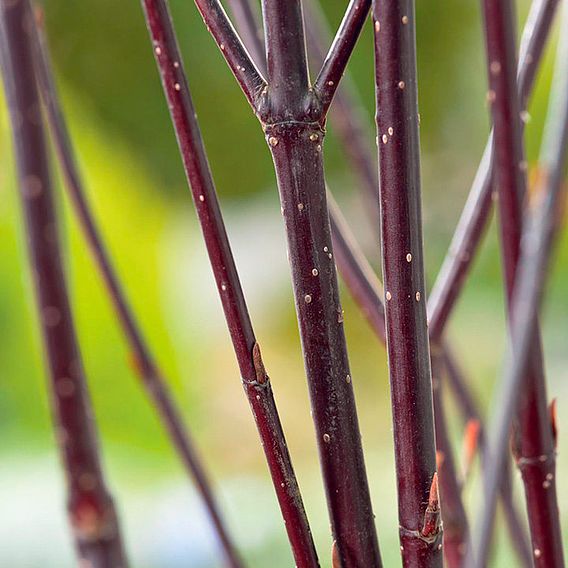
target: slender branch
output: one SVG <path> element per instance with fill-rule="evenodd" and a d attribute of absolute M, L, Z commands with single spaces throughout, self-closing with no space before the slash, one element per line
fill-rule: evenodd
<path fill-rule="evenodd" d="M 38 27 L 34 26 L 31 37 L 38 83 L 58 156 L 64 175 L 65 185 L 96 264 L 126 338 L 131 348 L 146 391 L 160 416 L 169 436 L 187 471 L 193 479 L 230 566 L 239 567 L 241 563 L 218 506 L 207 474 L 190 435 L 185 426 L 181 415 L 169 391 L 167 384 L 148 347 L 131 310 L 89 207 L 53 77 L 47 47 Z"/>
<path fill-rule="evenodd" d="M 2 0 L 0 7 L 1 54 L 5 88 L 10 112 L 29 250 L 35 284 L 35 292 L 50 375 L 53 416 L 61 458 L 66 472 L 68 513 L 79 561 L 95 568 L 125 568 L 127 564 L 121 541 L 116 511 L 103 476 L 91 406 L 69 303 L 57 231 L 56 213 L 52 197 L 47 152 L 41 115 L 40 101 L 34 76 L 33 58 L 28 39 L 33 25 L 33 14 L 28 0 Z"/>
<path fill-rule="evenodd" d="M 427 506 L 432 497 L 431 488 L 436 469 L 429 347 L 426 313 L 422 234 L 415 38 L 415 14 L 413 0 L 373 0 L 373 18 L 375 42 L 377 125 L 379 148 L 381 227 L 384 284 L 386 292 L 386 327 L 393 416 L 401 549 L 404 566 L 442 567 L 442 526 L 426 523 L 429 513 Z M 405 89 L 398 88 L 399 81 L 404 81 Z"/>
<path fill-rule="evenodd" d="M 493 140 L 492 132 L 486 146 L 465 206 L 452 239 L 450 247 L 430 295 L 428 305 L 430 337 L 435 340 L 441 336 L 448 318 L 465 282 L 486 226 L 492 204 L 493 174 L 492 170 Z M 552 26 L 558 0 L 534 0 L 523 33 L 517 79 L 521 107 L 524 111 L 533 88 L 535 76 Z"/>
<path fill-rule="evenodd" d="M 368 15 L 371 5 L 371 0 L 351 0 L 339 28 L 314 85 L 314 89 L 321 102 L 324 112 L 326 112 L 330 105 L 362 29 Z"/>
<path fill-rule="evenodd" d="M 361 249 L 350 229 L 331 193 L 328 191 L 327 197 L 336 262 L 342 277 L 362 313 L 381 342 L 386 345 L 385 314 L 383 301 L 384 293 L 382 284 Z"/>
<path fill-rule="evenodd" d="M 523 384 L 526 380 L 526 369 L 530 367 L 538 334 L 538 312 L 550 258 L 555 231 L 555 224 L 567 159 L 568 137 L 568 38 L 562 34 L 557 57 L 554 83 L 541 156 L 541 165 L 545 171 L 543 199 L 536 210 L 530 213 L 523 230 L 522 249 L 511 305 L 515 325 L 511 327 L 511 344 L 504 368 L 504 377 L 498 394 L 499 408 L 493 416 L 493 427 L 489 446 L 490 466 L 486 476 L 486 496 L 474 541 L 475 545 L 469 557 L 469 565 L 477 567 L 485 566 L 494 510 L 494 497 L 501 480 L 511 420 L 519 402 Z M 533 538 L 535 566 L 560 567 L 564 566 L 561 536 L 557 508 L 547 511 L 556 501 L 555 477 L 554 473 L 555 459 L 553 447 L 552 452 L 539 455 L 521 457 L 521 469 L 526 484 L 528 478 L 536 479 L 543 490 L 538 492 L 541 502 L 538 508 L 530 509 L 530 513 L 539 515 L 537 520 L 529 517 Z M 563 22 L 564 30 L 568 24 L 568 10 L 565 6 Z M 529 492 L 529 500 L 537 496 L 536 492 Z M 548 436 L 553 437 L 550 423 Z"/>
<path fill-rule="evenodd" d="M 255 418 L 297 566 L 304 567 L 318 567 L 318 562 L 311 534 L 271 389 L 270 382 L 263 365 L 225 229 L 211 173 L 207 159 L 173 27 L 166 2 L 162 0 L 143 0 L 143 5 L 165 94 L 168 102 L 184 165 L 204 237 L 205 242 L 238 362 L 245 390 Z"/>
<path fill-rule="evenodd" d="M 236 22 L 236 26 L 244 42 L 257 66 L 264 75 L 266 74 L 266 61 L 263 30 L 259 20 L 259 15 L 256 9 L 259 5 L 253 6 L 249 0 L 228 0 L 228 4 L 234 16 Z"/>
<path fill-rule="evenodd" d="M 375 136 L 368 126 L 368 117 L 351 76 L 347 72 L 335 94 L 333 103 L 330 107 L 332 134 L 335 129 L 349 160 L 352 165 L 352 170 L 358 178 L 367 204 L 366 208 L 374 225 L 378 228 L 378 219 L 379 211 L 377 198 L 378 192 L 378 185 L 376 155 L 372 150 Z M 318 0 L 312 0 L 305 3 L 304 7 L 306 14 L 306 26 L 309 50 L 318 63 L 324 60 L 326 43 L 332 39 L 330 30 Z"/>
<path fill-rule="evenodd" d="M 199 10 L 207 27 L 218 46 L 252 108 L 257 111 L 259 98 L 267 84 L 254 63 L 231 23 L 219 0 L 194 0 Z"/>

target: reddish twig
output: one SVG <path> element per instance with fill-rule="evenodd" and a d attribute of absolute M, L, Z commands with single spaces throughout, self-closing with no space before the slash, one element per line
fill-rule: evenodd
<path fill-rule="evenodd" d="M 229 565 L 236 567 L 241 565 L 239 558 L 222 516 L 206 472 L 194 444 L 160 370 L 156 364 L 135 319 L 108 254 L 88 203 L 54 81 L 45 40 L 35 25 L 31 38 L 33 43 L 36 74 L 57 154 L 64 175 L 65 185 L 102 279 L 136 362 L 135 368 L 140 373 L 144 386 L 160 417 L 187 471 L 193 479 L 218 537 Z"/>
<path fill-rule="evenodd" d="M 92 411 L 70 307 L 61 257 L 55 208 L 52 195 L 47 152 L 42 121 L 39 95 L 34 75 L 33 58 L 29 38 L 34 24 L 32 11 L 28 0 L 2 0 L 0 7 L 1 46 L 3 74 L 12 123 L 22 202 L 24 213 L 38 308 L 51 381 L 52 408 L 59 447 L 67 481 L 67 506 L 79 561 L 95 568 L 123 568 L 127 566 L 114 505 L 105 483 L 101 465 Z"/>
<path fill-rule="evenodd" d="M 265 81 L 260 72 L 254 63 L 232 25 L 219 0 L 194 0 L 207 27 L 239 84 L 251 106 L 256 109 L 259 97 L 266 85 Z"/>
<path fill-rule="evenodd" d="M 515 72 L 515 30 L 513 7 L 510 1 L 484 0 L 484 10 L 488 68 L 495 137 L 495 170 L 499 193 L 499 207 L 505 283 L 509 310 L 509 320 L 515 355 L 508 364 L 499 399 L 499 412 L 496 418 L 490 453 L 489 467 L 486 473 L 485 500 L 474 552 L 479 554 L 475 562 L 470 557 L 470 566 L 485 566 L 490 540 L 496 494 L 502 479 L 508 433 L 512 416 L 518 411 L 513 437 L 513 450 L 523 477 L 535 561 L 538 566 L 563 567 L 560 528 L 554 476 L 555 470 L 554 442 L 548 414 L 537 308 L 544 271 L 533 276 L 532 270 L 547 267 L 549 240 L 545 226 L 531 242 L 530 226 L 524 243 L 528 248 L 521 262 L 522 201 L 525 197 L 526 185 L 523 165 L 523 152 Z M 565 147 L 561 145 L 555 150 L 556 168 L 563 163 Z M 565 143 L 566 129 L 559 134 L 553 129 L 554 142 Z M 554 171 L 551 183 L 560 186 L 561 172 Z M 564 60 L 566 53 L 559 52 L 559 68 L 565 69 Z M 551 201 L 560 192 L 552 184 Z M 564 96 L 564 78 L 558 78 Z M 535 256 L 532 246 L 536 244 L 539 248 Z M 541 243 L 540 233 L 547 239 Z M 560 118 L 565 119 L 563 107 Z"/>
<path fill-rule="evenodd" d="M 328 109 L 334 96 L 361 31 L 363 25 L 367 18 L 371 4 L 371 0 L 351 0 L 346 12 L 314 85 L 314 89 L 321 103 L 324 113 Z"/>
<path fill-rule="evenodd" d="M 256 65 L 265 76 L 266 73 L 266 59 L 265 55 L 263 30 L 259 20 L 258 5 L 254 5 L 250 0 L 228 0 L 228 4 L 234 16 L 236 22 L 236 26 Z"/>
<path fill-rule="evenodd" d="M 431 292 L 428 305 L 430 337 L 436 340 L 441 336 L 448 318 L 464 284 L 487 224 L 492 204 L 491 196 L 493 187 L 492 156 L 493 134 L 491 134 L 486 146 L 464 209 L 460 218 L 447 255 Z M 534 0 L 523 33 L 517 78 L 521 109 L 526 110 L 528 99 L 533 88 L 535 76 L 549 35 L 558 0 Z"/>
<path fill-rule="evenodd" d="M 298 316 L 312 403 L 312 411 L 317 432 L 334 542 L 334 558 L 344 565 L 381 565 L 374 525 L 346 350 L 335 270 L 332 261 L 332 247 L 326 208 L 321 151 L 324 133 L 322 125 L 326 119 L 318 100 L 309 86 L 304 40 L 302 5 L 296 0 L 284 3 L 267 0 L 263 7 L 268 76 L 268 86 L 261 95 L 255 108 L 264 129 L 274 160 L 289 240 L 289 247 Z M 250 18 L 245 25 L 250 35 L 251 29 Z"/>
<path fill-rule="evenodd" d="M 258 344 L 255 337 L 222 218 L 212 177 L 206 155 L 166 2 L 162 0 L 143 0 L 147 22 L 165 94 L 167 98 L 183 161 L 231 336 L 244 385 L 259 431 L 297 566 L 316 567 L 318 562 L 307 519 L 273 397 L 269 379 L 263 365 Z"/>
<path fill-rule="evenodd" d="M 343 78 L 340 85 L 335 94 L 330 110 L 332 133 L 336 132 L 339 139 L 363 190 L 369 217 L 378 229 L 378 185 L 376 155 L 372 150 L 375 136 L 368 126 L 368 117 L 350 75 L 346 73 Z M 314 59 L 320 62 L 324 60 L 326 43 L 331 40 L 331 34 L 318 0 L 311 0 L 305 3 L 304 8 L 306 15 L 306 30 L 308 42 L 308 48 Z"/>

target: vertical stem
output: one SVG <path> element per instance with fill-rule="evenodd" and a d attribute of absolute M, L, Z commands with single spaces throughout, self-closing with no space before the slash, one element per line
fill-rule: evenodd
<path fill-rule="evenodd" d="M 327 209 L 322 155 L 323 131 L 321 109 L 308 84 L 301 6 L 299 0 L 284 2 L 265 0 L 263 5 L 268 61 L 268 112 L 264 119 L 264 129 L 275 167 L 288 240 L 288 247 L 299 327 L 330 517 L 335 561 L 343 568 L 382 566 L 371 505 L 351 376 L 349 367 Z"/>
<path fill-rule="evenodd" d="M 435 497 L 432 491 L 436 472 L 436 463 L 429 347 L 426 313 L 422 239 L 419 140 L 418 122 L 414 4 L 412 0 L 373 0 L 375 48 L 381 223 L 384 285 L 386 292 L 386 326 L 393 415 L 401 548 L 404 566 L 438 567 L 442 565 L 441 527 L 432 518 L 430 504 Z"/>
<path fill-rule="evenodd" d="M 521 239 L 522 220 L 521 205 L 526 182 L 519 166 L 523 156 L 514 71 L 514 17 L 512 4 L 508 1 L 484 0 L 484 12 L 490 87 L 494 94 L 492 107 L 495 133 L 495 157 L 496 177 L 499 187 L 502 249 L 513 351 L 508 357 L 499 397 L 499 412 L 495 415 L 490 448 L 490 467 L 486 473 L 486 496 L 473 553 L 470 557 L 470 566 L 485 566 L 490 541 L 496 492 L 501 482 L 511 419 L 518 412 L 513 435 L 513 449 L 524 483 L 535 565 L 539 567 L 564 567 L 555 478 L 555 443 L 546 401 L 546 394 L 538 320 L 538 308 L 552 241 L 554 216 L 560 191 L 568 134 L 568 102 L 566 80 L 567 43 L 563 43 L 558 53 L 555 86 L 561 95 L 561 108 L 551 107 L 548 131 L 544 146 L 546 151 L 553 149 L 553 163 L 547 177 L 546 186 L 549 191 L 544 203 L 535 215 L 529 217 Z"/>
<path fill-rule="evenodd" d="M 195 112 L 167 4 L 165 0 L 143 0 L 143 5 L 157 63 L 190 187 L 239 366 L 245 391 L 255 418 L 297 566 L 304 568 L 315 568 L 319 565 L 307 519 L 273 396 L 269 378 L 265 371 L 225 229 L 212 177 Z"/>
<path fill-rule="evenodd" d="M 51 380 L 52 407 L 61 457 L 65 469 L 67 484 L 67 507 L 79 561 L 95 568 L 124 568 L 127 564 L 120 537 L 117 516 L 112 499 L 106 487 L 100 461 L 95 427 L 67 292 L 57 231 L 56 213 L 52 197 L 47 153 L 42 122 L 39 96 L 34 76 L 33 59 L 29 41 L 24 39 L 31 31 L 33 24 L 33 14 L 28 0 L 2 0 L 0 19 L 2 42 L 2 63 L 5 86 L 12 123 L 22 202 L 25 218 L 37 303 Z"/>
<path fill-rule="evenodd" d="M 173 399 L 166 382 L 147 345 L 130 307 L 106 249 L 88 203 L 54 81 L 47 46 L 36 24 L 32 29 L 31 38 L 37 79 L 49 123 L 52 136 L 65 179 L 65 187 L 68 191 L 77 216 L 112 304 L 133 354 L 146 391 L 154 405 L 187 471 L 193 479 L 230 566 L 241 566 L 236 550 L 222 516 L 207 474 L 193 440 L 183 422 L 182 416 Z"/>

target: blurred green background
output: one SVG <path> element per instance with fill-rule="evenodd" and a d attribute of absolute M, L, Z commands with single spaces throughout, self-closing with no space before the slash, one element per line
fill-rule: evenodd
<path fill-rule="evenodd" d="M 208 265 L 138 2 L 109 0 L 45 0 L 46 24 L 59 86 L 91 202 L 134 309 L 178 399 L 216 485 L 229 523 L 250 567 L 289 567 L 293 564 L 252 418 L 240 385 L 239 375 Z M 215 47 L 191 1 L 170 0 L 198 114 L 252 316 L 274 389 L 323 566 L 329 566 L 330 536 L 315 447 L 286 258 L 283 230 L 270 158 L 259 127 Z M 129 354 L 68 203 L 59 190 L 68 277 L 110 485 L 118 502 L 132 565 L 142 568 L 213 567 L 221 564 L 205 515 L 128 363 Z M 14 175 L 9 125 L 3 99 L 0 116 L 0 433 L 0 563 L 6 567 L 64 567 L 73 565 L 72 547 L 63 511 L 64 491 L 53 435 Z M 417 3 L 425 252 L 430 286 L 444 256 L 484 146 L 489 126 L 480 13 L 476 2 L 449 1 Z M 378 532 L 385 566 L 399 566 L 394 471 L 386 355 L 343 289 L 346 330 Z M 497 241 L 492 225 L 449 329 L 478 400 L 487 414 L 495 378 L 499 375 L 505 344 L 502 289 Z M 568 344 L 568 238 L 561 237 L 544 308 L 543 329 L 550 396 L 559 398 L 559 497 L 564 526 L 568 528 L 568 459 L 563 451 L 568 439 L 568 420 L 562 412 L 568 400 L 567 348 Z M 328 179 L 375 267 L 378 263 L 375 228 L 368 226 L 355 179 L 329 126 L 326 153 Z M 535 168 L 554 58 L 551 44 L 531 106 L 531 120 L 526 131 L 530 168 Z M 371 35 L 368 25 L 349 67 L 366 108 L 371 134 L 374 102 Z M 515 565 L 505 530 L 499 526 L 492 566 Z M 460 414 L 448 398 L 450 425 L 459 459 L 462 430 Z M 334 29 L 347 2 L 322 2 Z M 465 497 L 475 512 L 480 488 L 476 475 L 466 486 Z M 523 21 L 529 5 L 519 4 L 519 22 Z"/>

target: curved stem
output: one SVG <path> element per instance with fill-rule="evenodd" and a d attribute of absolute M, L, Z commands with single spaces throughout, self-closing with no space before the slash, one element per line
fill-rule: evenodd
<path fill-rule="evenodd" d="M 115 506 L 106 486 L 100 461 L 96 432 L 68 296 L 61 256 L 55 207 L 53 201 L 47 151 L 41 117 L 40 100 L 34 75 L 33 58 L 29 36 L 34 24 L 32 11 L 28 0 L 2 0 L 0 6 L 0 25 L 2 68 L 12 124 L 21 195 L 39 315 L 51 381 L 52 410 L 62 462 L 66 473 L 68 513 L 79 561 L 95 568 L 124 568 L 128 564 L 122 545 Z"/>
<path fill-rule="evenodd" d="M 165 428 L 187 471 L 193 479 L 230 566 L 241 566 L 237 552 L 224 521 L 202 461 L 169 390 L 168 386 L 147 345 L 129 305 L 111 261 L 88 203 L 54 81 L 45 40 L 35 25 L 32 35 L 36 73 L 43 103 L 46 108 L 50 129 L 71 201 L 112 304 L 130 347 L 145 388 L 161 419 Z"/>
<path fill-rule="evenodd" d="M 319 566 L 316 553 L 300 493 L 274 400 L 269 379 L 265 371 L 225 229 L 213 181 L 177 43 L 167 4 L 164 0 L 143 0 L 143 5 L 158 67 L 196 209 L 239 366 L 245 391 L 255 418 L 297 566 L 304 568 L 313 568 Z"/>

